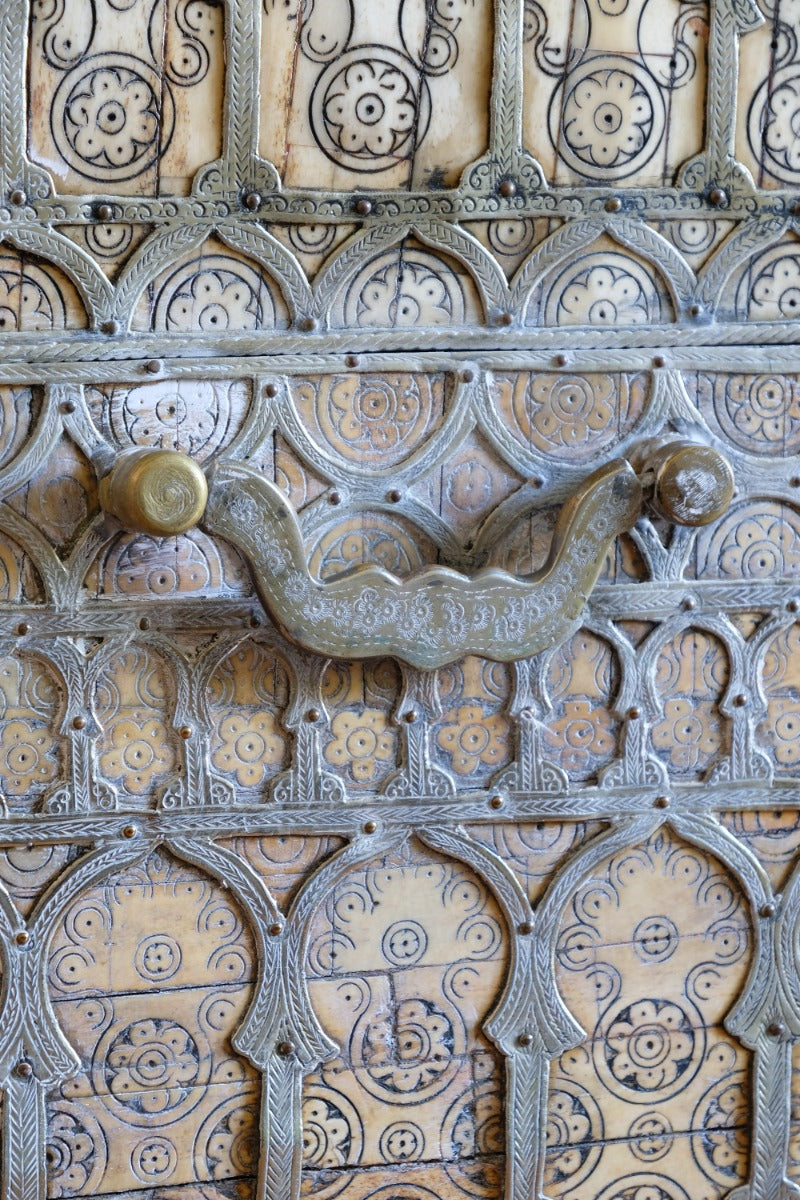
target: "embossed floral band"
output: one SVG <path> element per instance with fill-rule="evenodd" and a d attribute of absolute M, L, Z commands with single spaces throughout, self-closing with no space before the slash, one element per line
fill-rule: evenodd
<path fill-rule="evenodd" d="M 135 451 L 120 458 L 100 487 L 105 510 L 131 529 L 162 536 L 180 533 L 201 521 L 209 532 L 223 536 L 248 556 L 262 601 L 288 637 L 305 648 L 328 657 L 361 659 L 391 654 L 421 669 L 435 669 L 471 653 L 499 661 L 515 661 L 559 644 L 575 631 L 613 539 L 632 527 L 640 515 L 645 491 L 668 520 L 687 525 L 707 525 L 725 512 L 733 496 L 733 474 L 724 456 L 707 446 L 673 440 L 637 448 L 631 456 L 640 473 L 626 460 L 618 459 L 592 473 L 559 513 L 548 560 L 534 575 L 519 577 L 491 567 L 469 576 L 436 565 L 403 580 L 376 566 L 359 567 L 321 583 L 310 574 L 300 523 L 284 493 L 248 466 L 225 460 L 214 469 L 210 492 L 203 472 L 189 457 L 175 451 Z"/>

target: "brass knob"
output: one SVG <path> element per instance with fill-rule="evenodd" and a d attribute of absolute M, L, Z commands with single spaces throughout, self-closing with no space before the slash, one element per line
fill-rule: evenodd
<path fill-rule="evenodd" d="M 118 458 L 111 471 L 100 483 L 100 498 L 103 508 L 130 530 L 158 537 L 176 536 L 197 525 L 205 509 L 208 493 L 206 478 L 200 467 L 185 454 L 175 451 L 142 449 L 128 452 Z"/>
<path fill-rule="evenodd" d="M 723 454 L 710 446 L 675 437 L 664 442 L 655 441 L 642 443 L 631 456 L 647 497 L 661 515 L 672 523 L 694 527 L 708 525 L 723 516 L 731 504 L 734 494 L 734 477 L 730 464 Z"/>

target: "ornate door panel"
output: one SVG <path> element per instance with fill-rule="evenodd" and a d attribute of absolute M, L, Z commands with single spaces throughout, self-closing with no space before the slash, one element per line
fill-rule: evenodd
<path fill-rule="evenodd" d="M 800 1186 L 800 394 L 796 350 L 800 297 L 800 8 L 781 0 L 92 0 L 4 0 L 0 20 L 0 1089 L 2 1199 L 209 1200 L 788 1200 Z"/>

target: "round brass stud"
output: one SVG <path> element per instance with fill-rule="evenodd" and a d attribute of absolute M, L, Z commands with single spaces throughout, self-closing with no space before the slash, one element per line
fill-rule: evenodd
<path fill-rule="evenodd" d="M 473 382 L 475 377 L 474 371 L 470 369 L 466 369 L 461 372 L 460 378 L 462 383 L 468 384 Z"/>
<path fill-rule="evenodd" d="M 513 324 L 513 314 L 509 312 L 503 312 L 498 319 L 500 325 L 507 327 Z"/>
<path fill-rule="evenodd" d="M 554 365 L 557 367 L 565 367 L 567 364 L 567 356 L 563 353 L 559 353 L 554 356 Z"/>
<path fill-rule="evenodd" d="M 793 599 L 788 602 L 786 606 L 788 612 L 793 613 L 797 613 L 800 609 L 800 601 L 796 599 Z"/>
<path fill-rule="evenodd" d="M 75 412 L 76 406 L 74 401 L 70 400 L 65 400 L 59 406 L 61 414 L 69 415 Z"/>
<path fill-rule="evenodd" d="M 303 332 L 312 332 L 316 327 L 317 322 L 315 318 L 310 316 L 306 316 L 299 321 L 299 329 Z"/>
<path fill-rule="evenodd" d="M 283 926 L 278 922 L 272 924 L 268 927 L 268 931 L 269 935 L 275 937 L 279 936 L 282 932 Z"/>
<path fill-rule="evenodd" d="M 344 361 L 346 367 L 352 369 L 356 368 L 359 364 L 359 360 L 357 355 L 351 354 L 347 354 Z"/>
<path fill-rule="evenodd" d="M 150 629 L 151 625 L 150 619 L 147 617 L 141 617 L 138 623 L 138 628 L 143 631 L 146 631 Z"/>
<path fill-rule="evenodd" d="M 19 636 L 23 636 L 27 635 L 30 631 L 30 626 L 25 622 L 20 622 L 16 628 L 16 632 Z"/>
<path fill-rule="evenodd" d="M 653 367 L 658 369 L 659 368 L 663 368 L 666 364 L 666 358 L 662 355 L 656 355 L 653 359 Z"/>
<path fill-rule="evenodd" d="M 355 209 L 358 215 L 363 216 L 367 216 L 371 214 L 373 207 L 372 202 L 365 198 L 360 198 L 355 204 Z"/>
<path fill-rule="evenodd" d="M 604 206 L 606 212 L 615 213 L 620 211 L 622 207 L 622 200 L 618 197 L 611 197 L 606 200 Z"/>
<path fill-rule="evenodd" d="M 511 179 L 504 179 L 500 184 L 498 190 L 502 197 L 508 199 L 515 197 L 517 193 L 517 185 L 515 181 Z"/>
<path fill-rule="evenodd" d="M 193 728 L 189 725 L 182 725 L 178 730 L 179 736 L 185 740 L 189 740 L 193 735 Z"/>
<path fill-rule="evenodd" d="M 97 219 L 105 223 L 112 221 L 114 214 L 113 207 L 109 204 L 105 203 L 98 206 L 96 213 Z"/>
<path fill-rule="evenodd" d="M 397 503 L 401 500 L 402 496 L 401 492 L 397 489 L 393 489 L 387 493 L 387 500 L 392 503 Z"/>
<path fill-rule="evenodd" d="M 374 834 L 377 830 L 377 823 L 373 820 L 368 820 L 363 824 L 362 828 L 364 833 L 370 835 Z"/>
<path fill-rule="evenodd" d="M 78 715 L 74 717 L 72 721 L 72 728 L 76 730 L 81 730 L 85 728 L 87 724 L 86 717 Z"/>
<path fill-rule="evenodd" d="M 264 388 L 264 394 L 269 398 L 275 398 L 278 394 L 278 386 L 274 383 L 267 383 Z"/>
<path fill-rule="evenodd" d="M 633 721 L 640 719 L 641 715 L 641 710 L 637 707 L 631 707 L 628 711 L 628 718 Z"/>
<path fill-rule="evenodd" d="M 766 919 L 774 917 L 777 910 L 775 904 L 771 902 L 768 902 L 760 907 L 760 916 Z"/>
<path fill-rule="evenodd" d="M 17 206 L 22 206 L 26 203 L 27 199 L 26 193 L 21 189 L 14 189 L 10 194 L 9 198 L 12 205 Z"/>
<path fill-rule="evenodd" d="M 22 946 L 26 945 L 30 939 L 30 934 L 25 930 L 20 930 L 15 935 L 15 941 L 17 945 Z"/>
<path fill-rule="evenodd" d="M 17 1077 L 24 1079 L 30 1079 L 33 1075 L 33 1065 L 27 1060 L 22 1059 L 18 1062 L 14 1068 L 14 1072 Z"/>
<path fill-rule="evenodd" d="M 724 455 L 712 447 L 696 443 L 676 441 L 665 446 L 655 457 L 652 464 L 653 480 L 653 503 L 668 520 L 681 525 L 692 527 L 705 526 L 717 520 L 726 513 L 734 497 L 734 479 L 731 467 Z"/>
<path fill-rule="evenodd" d="M 524 1032 L 517 1036 L 517 1044 L 521 1047 L 529 1047 L 533 1042 L 533 1038 L 531 1034 L 527 1032 Z"/>
<path fill-rule="evenodd" d="M 328 500 L 329 504 L 336 506 L 341 503 L 341 496 L 339 492 L 334 490 L 329 493 Z"/>
<path fill-rule="evenodd" d="M 526 936 L 532 934 L 533 930 L 533 926 L 531 922 L 527 921 L 522 921 L 518 927 L 518 931 L 521 935 Z"/>
<path fill-rule="evenodd" d="M 746 706 L 747 702 L 747 697 L 742 694 L 738 694 L 733 697 L 732 704 L 733 702 L 734 707 L 741 708 Z"/>
<path fill-rule="evenodd" d="M 306 716 L 306 721 L 310 723 L 315 723 L 319 721 L 321 716 L 320 710 L 314 707 L 308 709 Z"/>
<path fill-rule="evenodd" d="M 658 809 L 667 809 L 670 805 L 670 799 L 666 796 L 657 796 L 654 801 L 654 807 Z"/>
<path fill-rule="evenodd" d="M 158 537 L 176 536 L 196 526 L 204 512 L 208 495 L 206 478 L 200 467 L 184 453 L 167 450 L 135 450 L 119 457 L 112 470 L 100 483 L 101 505 L 128 529 Z"/>
<path fill-rule="evenodd" d="M 502 808 L 504 804 L 504 798 L 499 795 L 495 795 L 489 798 L 489 806 L 494 810 L 498 810 Z"/>
<path fill-rule="evenodd" d="M 163 365 L 161 361 L 157 359 L 151 359 L 145 363 L 144 368 L 145 372 L 149 374 L 155 375 L 161 372 Z"/>
<path fill-rule="evenodd" d="M 247 209 L 251 211 L 255 211 L 260 207 L 262 200 L 261 195 L 255 191 L 250 191 L 244 197 L 244 204 Z"/>
<path fill-rule="evenodd" d="M 120 331 L 121 327 L 118 321 L 114 319 L 105 320 L 101 325 L 101 331 L 105 334 L 111 336 L 117 335 Z"/>
<path fill-rule="evenodd" d="M 419 714 L 416 710 L 412 709 L 403 714 L 403 718 L 406 723 L 411 724 L 415 723 L 418 719 Z"/>
<path fill-rule="evenodd" d="M 767 1028 L 767 1032 L 770 1037 L 777 1038 L 781 1037 L 785 1032 L 785 1026 L 780 1022 L 771 1022 Z"/>
<path fill-rule="evenodd" d="M 278 1055 L 282 1057 L 290 1057 L 294 1051 L 294 1045 L 289 1041 L 278 1042 L 275 1048 Z"/>
<path fill-rule="evenodd" d="M 708 194 L 708 201 L 715 207 L 720 208 L 727 207 L 729 200 L 727 192 L 722 187 L 713 187 Z"/>
<path fill-rule="evenodd" d="M 681 602 L 681 608 L 685 611 L 692 611 L 696 608 L 697 604 L 696 600 L 690 596 L 684 598 Z"/>
<path fill-rule="evenodd" d="M 121 831 L 122 837 L 129 840 L 135 838 L 138 831 L 136 825 L 125 825 Z"/>

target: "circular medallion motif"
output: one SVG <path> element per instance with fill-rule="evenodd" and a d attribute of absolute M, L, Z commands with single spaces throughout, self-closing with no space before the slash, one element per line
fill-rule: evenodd
<path fill-rule="evenodd" d="M 200 1087 L 207 1073 L 196 1041 L 183 1026 L 167 1017 L 137 1021 L 110 1033 L 105 1054 L 97 1059 L 102 1063 L 102 1086 L 99 1090 L 107 1103 L 111 1101 L 122 1110 L 126 1122 L 132 1124 L 167 1124 L 183 1116 L 198 1103 L 201 1096 Z"/>
<path fill-rule="evenodd" d="M 147 64 L 130 54 L 108 53 L 95 56 L 82 62 L 64 77 L 54 97 L 51 127 L 58 150 L 71 169 L 93 181 L 117 183 L 133 179 L 154 165 L 171 140 L 174 123 L 174 106 L 168 87 Z"/>
<path fill-rule="evenodd" d="M 448 1005 L 445 1012 L 443 1000 L 432 1001 L 421 998 L 401 1000 L 390 1010 L 368 1010 L 354 1028 L 352 1061 L 366 1067 L 361 1083 L 374 1095 L 395 1104 L 417 1104 L 429 1099 L 445 1089 L 458 1069 L 465 1036 L 462 1022 L 456 1009 Z"/>
<path fill-rule="evenodd" d="M 138 946 L 135 956 L 135 964 L 137 971 L 144 979 L 154 982 L 163 982 L 173 977 L 180 968 L 182 957 L 180 946 L 171 936 L 165 933 L 156 933 L 145 938 Z"/>
<path fill-rule="evenodd" d="M 203 255 L 179 268 L 168 278 L 159 291 L 154 308 L 153 328 L 160 331 L 195 331 L 223 333 L 229 330 L 249 330 L 273 327 L 276 319 L 275 306 L 269 289 L 258 271 L 244 261 L 222 255 Z"/>
<path fill-rule="evenodd" d="M 591 1174 L 601 1156 L 604 1127 L 601 1111 L 588 1091 L 580 1085 L 559 1077 L 555 1086 L 549 1093 L 546 1130 L 545 1190 L 557 1196 L 574 1188 Z"/>
<path fill-rule="evenodd" d="M 350 326 L 400 328 L 436 325 L 463 324 L 465 319 L 465 295 L 458 277 L 448 264 L 426 251 L 405 248 L 401 251 L 390 250 L 367 263 L 349 286 L 345 299 L 345 324 Z"/>
<path fill-rule="evenodd" d="M 631 1103 L 647 1104 L 668 1099 L 686 1087 L 700 1067 L 705 1047 L 705 1036 L 701 1013 L 684 999 L 682 1006 L 671 1000 L 644 998 L 633 1003 L 619 1002 L 611 1007 L 601 1020 L 593 1045 L 594 1061 L 601 1081 L 612 1094 Z"/>
<path fill-rule="evenodd" d="M 745 1072 L 739 1071 L 726 1076 L 712 1085 L 701 1098 L 692 1120 L 692 1129 L 697 1131 L 692 1137 L 692 1147 L 695 1160 L 708 1179 L 727 1189 L 746 1177 L 749 1153 L 750 1102 L 747 1091 L 747 1078 Z"/>
<path fill-rule="evenodd" d="M 81 1106 L 67 1101 L 58 1101 L 48 1105 L 48 1119 L 45 1154 L 49 1197 L 92 1195 L 102 1182 L 107 1162 L 107 1145 L 102 1129 L 93 1116 Z"/>
<path fill-rule="evenodd" d="M 635 1119 L 628 1130 L 629 1146 L 632 1154 L 641 1161 L 646 1162 L 658 1161 L 666 1155 L 672 1147 L 674 1135 L 671 1124 L 667 1118 L 658 1112 L 647 1112 Z"/>
<path fill-rule="evenodd" d="M 800 182 L 800 66 L 795 62 L 770 72 L 770 78 L 762 84 L 752 101 L 748 122 L 748 137 L 751 150 L 764 171 L 777 180 L 791 184 Z"/>
<path fill-rule="evenodd" d="M 568 265 L 553 284 L 546 302 L 546 324 L 601 326 L 628 326 L 655 323 L 661 319 L 661 303 L 650 276 L 640 265 L 626 255 L 613 253 L 590 254 Z"/>
<path fill-rule="evenodd" d="M 425 1145 L 425 1139 L 423 1131 L 414 1123 L 408 1121 L 394 1122 L 384 1130 L 381 1136 L 379 1145 L 380 1153 L 385 1161 L 391 1163 L 400 1163 L 419 1160 L 422 1156 Z"/>
<path fill-rule="evenodd" d="M 311 127 L 318 144 L 325 154 L 339 165 L 361 172 L 385 171 L 412 154 L 414 146 L 424 137 L 430 118 L 430 100 L 426 84 L 409 58 L 386 45 L 353 46 L 330 63 L 318 78 L 310 102 Z"/>
<path fill-rule="evenodd" d="M 584 177 L 611 180 L 624 178 L 641 169 L 653 155 L 661 141 L 664 129 L 664 106 L 660 87 L 645 67 L 625 56 L 609 54 L 589 58 L 581 63 L 567 76 L 564 86 L 555 92 L 550 109 L 550 130 L 553 143 L 565 163 Z"/>
<path fill-rule="evenodd" d="M 667 916 L 659 915 L 645 918 L 637 924 L 633 936 L 633 943 L 636 954 L 643 962 L 664 962 L 672 956 L 677 948 L 679 940 L 678 930 L 673 922 Z"/>
<path fill-rule="evenodd" d="M 393 923 L 384 933 L 381 945 L 383 954 L 387 961 L 394 966 L 401 967 L 413 966 L 421 960 L 427 948 L 428 938 L 425 929 L 416 921 L 407 919 Z"/>

